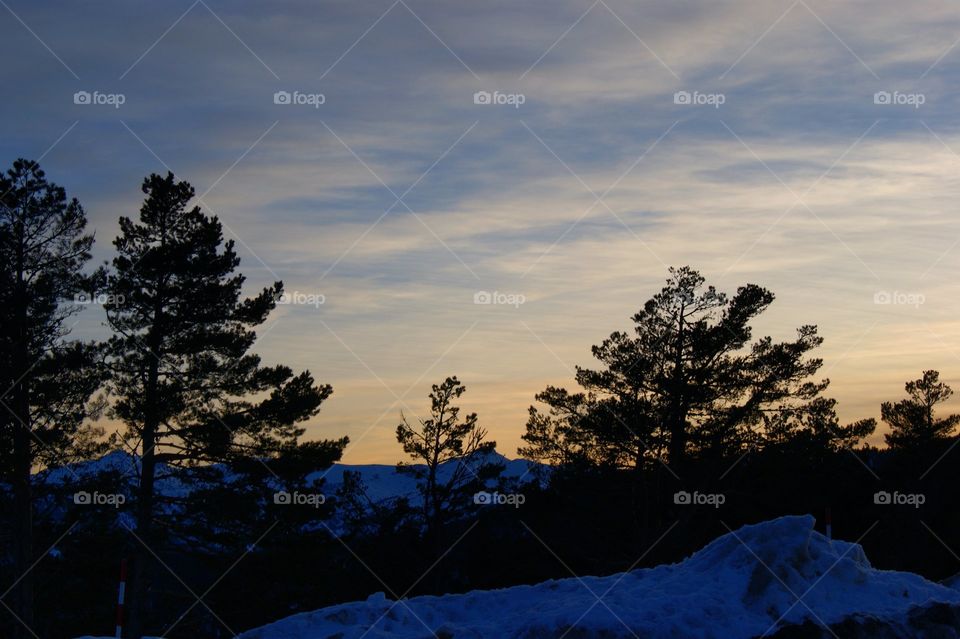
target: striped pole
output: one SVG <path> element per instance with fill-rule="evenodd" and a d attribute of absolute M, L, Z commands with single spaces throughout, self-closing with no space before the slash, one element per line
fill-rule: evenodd
<path fill-rule="evenodd" d="M 827 506 L 825 514 L 825 525 L 826 535 L 828 539 L 832 540 L 832 525 L 831 510 Z"/>
<path fill-rule="evenodd" d="M 120 579 L 118 591 L 118 596 L 116 614 L 116 618 L 115 639 L 121 639 L 122 635 L 123 612 L 125 593 L 125 588 L 127 573 L 127 560 L 125 557 L 121 562 Z"/>

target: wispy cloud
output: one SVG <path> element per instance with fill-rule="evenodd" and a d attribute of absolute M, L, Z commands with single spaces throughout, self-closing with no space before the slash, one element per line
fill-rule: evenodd
<path fill-rule="evenodd" d="M 952 348 L 959 326 L 952 274 L 960 261 L 957 172 L 960 149 L 955 86 L 960 75 L 960 16 L 940 2 L 705 2 L 631 3 L 624 0 L 473 4 L 387 0 L 369 3 L 161 3 L 133 8 L 125 3 L 8 3 L 19 19 L 0 22 L 0 52 L 19 63 L 5 66 L 0 149 L 4 158 L 42 155 L 48 173 L 84 202 L 98 234 L 98 257 L 107 259 L 118 216 L 136 213 L 143 175 L 170 167 L 192 183 L 238 238 L 252 289 L 282 276 L 288 290 L 324 295 L 324 304 L 279 307 L 276 328 L 257 346 L 266 358 L 308 368 L 336 390 L 310 434 L 359 434 L 380 420 L 349 459 L 395 461 L 393 397 L 370 371 L 400 393 L 435 365 L 406 401 L 414 404 L 436 377 L 457 373 L 472 390 L 465 396 L 509 455 L 518 443 L 528 403 L 546 383 L 570 383 L 568 367 L 588 360 L 589 346 L 620 327 L 664 279 L 664 264 L 693 264 L 726 289 L 752 280 L 774 289 L 779 298 L 760 328 L 784 338 L 800 323 L 818 323 L 827 340 L 823 350 L 845 418 L 878 415 L 878 400 L 899 396 L 903 381 L 932 366 L 960 385 L 960 351 Z M 478 291 L 523 295 L 523 305 L 474 305 Z M 123 105 L 74 103 L 75 92 L 124 95 Z M 877 293 L 922 294 L 922 305 L 874 303 Z M 84 313 L 84 332 L 98 331 L 96 311 Z M 322 328 L 322 319 L 366 365 Z M 475 104 L 476 92 L 489 92 L 492 104 Z"/>

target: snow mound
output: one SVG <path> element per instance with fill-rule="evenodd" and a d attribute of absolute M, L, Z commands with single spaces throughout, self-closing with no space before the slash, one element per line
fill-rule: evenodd
<path fill-rule="evenodd" d="M 904 616 L 912 608 L 930 603 L 960 604 L 960 592 L 926 580 L 915 574 L 873 569 L 859 545 L 830 539 L 815 531 L 813 516 L 789 516 L 742 528 L 722 536 L 682 562 L 602 577 L 571 578 L 490 591 L 475 591 L 460 595 L 424 596 L 393 602 L 380 593 L 362 602 L 348 603 L 296 615 L 243 634 L 238 639 L 368 639 L 437 637 L 441 639 L 515 639 L 613 637 L 728 639 L 757 637 L 787 625 L 803 623 L 832 624 L 855 614 L 893 620 Z"/>

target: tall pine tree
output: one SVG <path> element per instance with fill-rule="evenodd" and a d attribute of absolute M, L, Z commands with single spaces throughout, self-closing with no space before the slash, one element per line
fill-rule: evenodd
<path fill-rule="evenodd" d="M 164 177 L 154 174 L 145 179 L 141 188 L 146 196 L 137 221 L 122 216 L 109 289 L 107 317 L 115 336 L 108 342 L 114 395 L 113 414 L 126 424 L 126 443 L 141 456 L 136 511 L 137 552 L 132 576 L 130 636 L 138 639 L 146 629 L 154 554 L 162 544 L 155 521 L 159 516 L 156 487 L 159 469 L 176 475 L 179 469 L 214 463 L 276 456 L 293 448 L 304 430 L 299 424 L 317 413 L 322 402 L 333 392 L 329 385 L 317 385 L 308 370 L 295 375 L 287 365 L 266 366 L 250 350 L 257 336 L 253 329 L 264 322 L 284 289 L 279 281 L 251 298 L 240 298 L 245 277 L 235 272 L 240 262 L 232 241 L 224 241 L 221 222 L 189 204 L 195 190 L 169 173 Z"/>
<path fill-rule="evenodd" d="M 767 441 L 775 427 L 778 439 L 814 428 L 825 445 L 855 440 L 873 430 L 869 421 L 842 428 L 834 422 L 833 403 L 820 397 L 829 380 L 812 380 L 823 361 L 807 355 L 822 343 L 815 326 L 801 326 L 794 341 L 775 342 L 768 336 L 752 342 L 752 323 L 774 300 L 772 292 L 753 284 L 742 285 L 731 298 L 708 285 L 698 271 L 686 267 L 671 269 L 667 285 L 633 316 L 634 332 L 616 332 L 591 350 L 602 366 L 599 370 L 577 367 L 576 380 L 586 392 L 572 393 L 552 386 L 536 397 L 550 408 L 546 414 L 531 406 L 522 456 L 563 463 L 580 460 L 590 463 L 639 468 L 655 459 L 668 460 L 671 466 L 681 466 L 691 454 L 730 455 Z"/>
<path fill-rule="evenodd" d="M 16 632 L 25 637 L 33 636 L 33 609 L 33 516 L 32 473 L 39 468 L 72 460 L 78 452 L 75 443 L 84 420 L 95 413 L 95 406 L 89 402 L 102 382 L 96 364 L 96 345 L 65 340 L 70 328 L 66 321 L 81 308 L 75 300 L 94 285 L 94 278 L 82 274 L 95 238 L 86 232 L 86 214 L 77 199 L 68 199 L 64 189 L 49 181 L 37 163 L 19 158 L 5 175 L 0 175 L 0 387 L 0 440 L 0 470 L 14 490 L 14 568 L 16 572 L 15 613 L 19 621 Z"/>

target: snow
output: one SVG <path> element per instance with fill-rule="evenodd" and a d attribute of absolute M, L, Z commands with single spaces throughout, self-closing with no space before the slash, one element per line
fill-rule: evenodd
<path fill-rule="evenodd" d="M 408 474 L 398 473 L 395 465 L 376 464 L 356 465 L 336 463 L 329 468 L 308 474 L 305 479 L 308 485 L 322 481 L 325 494 L 333 495 L 342 484 L 346 472 L 358 473 L 365 486 L 368 495 L 375 503 L 396 498 L 417 498 L 416 479 Z M 62 485 L 95 479 L 100 474 L 113 473 L 128 479 L 131 496 L 139 471 L 139 460 L 124 451 L 114 451 L 96 460 L 81 462 L 49 470 L 41 475 L 41 480 L 49 485 Z M 540 476 L 534 471 L 538 468 L 545 472 L 550 470 L 533 462 L 520 459 L 511 460 L 497 453 L 493 453 L 475 462 L 502 463 L 505 469 L 501 476 L 506 481 L 533 482 Z M 155 487 L 159 494 L 170 497 L 182 497 L 190 491 L 189 485 L 167 476 L 168 470 L 161 463 L 156 471 L 159 478 Z M 444 482 L 455 470 L 456 462 L 447 462 L 438 468 L 438 478 Z M 225 482 L 243 481 L 219 465 L 213 466 L 221 469 Z M 278 485 L 274 489 L 283 488 Z"/>
<path fill-rule="evenodd" d="M 305 487 L 324 494 L 328 498 L 335 496 L 342 485 L 347 472 L 358 473 L 367 496 L 373 504 L 388 504 L 394 500 L 405 499 L 418 504 L 417 479 L 408 473 L 399 473 L 395 465 L 372 464 L 358 465 L 336 463 L 325 469 L 320 469 L 305 475 Z M 36 475 L 36 482 L 51 487 L 95 491 L 92 486 L 99 479 L 115 478 L 118 483 L 116 489 L 128 505 L 135 501 L 139 472 L 139 458 L 124 451 L 116 450 L 96 459 L 46 470 Z M 246 487 L 249 480 L 224 465 L 216 464 L 201 469 L 185 469 L 182 474 L 172 473 L 170 468 L 161 463 L 157 467 L 155 488 L 159 498 L 157 507 L 171 517 L 183 517 L 181 501 L 193 490 L 218 484 L 225 486 L 238 485 Z M 511 460 L 494 451 L 466 462 L 473 468 L 485 463 L 503 464 L 504 470 L 500 477 L 486 480 L 485 490 L 492 491 L 507 487 L 518 490 L 523 484 L 544 483 L 551 468 L 522 459 Z M 339 536 L 347 531 L 344 511 L 336 506 L 328 519 L 307 522 L 303 527 L 304 532 L 323 530 Z M 44 503 L 51 517 L 65 518 L 67 513 L 60 496 L 50 495 Z M 269 494 L 290 489 L 278 479 L 267 477 L 260 485 L 268 502 L 271 498 Z M 136 529 L 136 522 L 131 508 L 116 510 L 116 523 L 127 529 Z M 438 466 L 438 478 L 442 482 L 451 477 L 460 461 L 449 461 Z M 0 484 L 0 490 L 8 490 L 6 486 Z"/>
<path fill-rule="evenodd" d="M 454 595 L 414 597 L 397 603 L 378 593 L 365 600 L 299 614 L 240 635 L 240 639 L 357 639 L 442 637 L 488 639 L 556 637 L 575 627 L 570 636 L 639 636 L 645 639 L 666 638 L 734 639 L 760 636 L 780 624 L 801 622 L 805 619 L 828 625 L 856 613 L 894 619 L 912 607 L 931 602 L 960 604 L 960 592 L 909 573 L 873 569 L 859 545 L 829 539 L 815 531 L 812 516 L 789 516 L 742 528 L 721 537 L 682 562 L 608 576 L 561 579 L 532 585 Z"/>
<path fill-rule="evenodd" d="M 395 465 L 372 464 L 366 465 L 354 465 L 335 463 L 330 469 L 313 473 L 307 476 L 308 483 L 317 479 L 325 478 L 325 489 L 332 493 L 338 487 L 342 485 L 345 472 L 355 472 L 359 474 L 365 486 L 368 495 L 373 501 L 378 502 L 400 497 L 419 499 L 416 487 L 417 480 L 409 474 L 398 473 Z M 482 459 L 487 463 L 503 463 L 504 471 L 501 475 L 501 479 L 531 482 L 537 478 L 533 471 L 537 464 L 521 459 L 511 460 L 496 453 Z M 441 482 L 446 482 L 455 470 L 456 462 L 448 462 L 439 466 L 437 479 Z"/>

